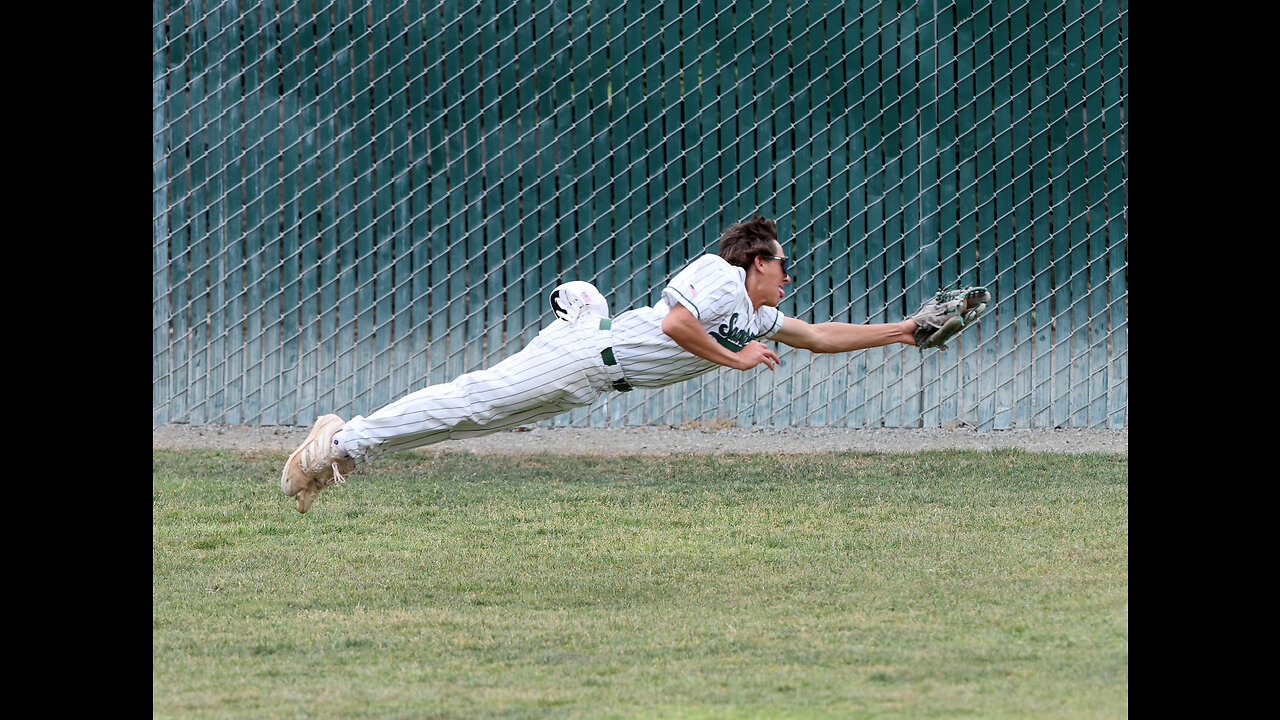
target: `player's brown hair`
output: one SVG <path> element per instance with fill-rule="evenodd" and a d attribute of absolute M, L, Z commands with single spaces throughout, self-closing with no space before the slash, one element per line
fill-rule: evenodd
<path fill-rule="evenodd" d="M 758 255 L 773 255 L 775 251 L 774 244 L 777 240 L 777 227 L 775 221 L 762 216 L 757 216 L 745 221 L 734 224 L 725 229 L 720 238 L 719 256 L 731 264 L 747 269 Z"/>

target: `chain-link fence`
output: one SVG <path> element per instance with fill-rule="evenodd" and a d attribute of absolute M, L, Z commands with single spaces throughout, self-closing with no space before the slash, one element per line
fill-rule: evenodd
<path fill-rule="evenodd" d="M 721 228 L 758 212 L 776 219 L 797 280 L 781 310 L 806 321 L 899 321 L 944 284 L 985 284 L 997 298 L 981 321 L 941 353 L 898 346 L 835 356 L 779 348 L 785 364 L 777 373 L 719 371 L 667 389 L 616 394 L 555 423 L 634 426 L 727 416 L 740 424 L 929 427 L 964 421 L 978 427 L 1127 427 L 1127 1 L 807 2 L 656 0 L 185 2 L 157 0 L 153 6 L 153 422 L 308 425 L 320 413 L 365 414 L 412 390 L 494 363 L 519 348 L 552 318 L 545 297 L 561 281 L 595 282 L 617 311 L 655 302 L 667 279 L 698 254 L 714 251 Z"/>

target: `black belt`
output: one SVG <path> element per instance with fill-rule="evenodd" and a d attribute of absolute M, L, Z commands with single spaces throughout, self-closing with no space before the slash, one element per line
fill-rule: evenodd
<path fill-rule="evenodd" d="M 601 352 L 601 356 L 603 361 L 606 366 L 617 366 L 618 364 L 612 347 L 606 347 Z M 623 392 L 628 392 L 633 389 L 630 383 L 624 379 L 619 379 L 612 383 L 614 389 Z M 599 327 L 603 330 L 607 330 L 611 329 L 611 319 L 605 318 L 600 320 Z"/>

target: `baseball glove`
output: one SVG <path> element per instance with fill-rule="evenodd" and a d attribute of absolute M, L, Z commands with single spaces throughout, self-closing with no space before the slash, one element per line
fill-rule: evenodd
<path fill-rule="evenodd" d="M 923 304 L 920 310 L 909 318 L 917 322 L 918 326 L 914 333 L 917 345 L 921 353 L 928 348 L 946 349 L 944 343 L 976 320 L 986 308 L 991 299 L 991 294 L 985 287 L 974 286 L 949 290 L 941 290 Z"/>

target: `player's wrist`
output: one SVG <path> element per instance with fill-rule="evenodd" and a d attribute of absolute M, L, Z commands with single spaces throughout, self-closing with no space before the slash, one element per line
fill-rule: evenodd
<path fill-rule="evenodd" d="M 915 332 L 919 325 L 915 320 L 909 318 L 899 323 L 900 329 L 899 338 L 899 342 L 913 346 L 917 344 L 915 337 Z"/>
<path fill-rule="evenodd" d="M 746 346 L 737 351 L 729 351 L 726 360 L 724 364 L 729 367 L 741 371 L 749 370 L 754 367 L 754 363 L 746 356 L 745 352 Z"/>

